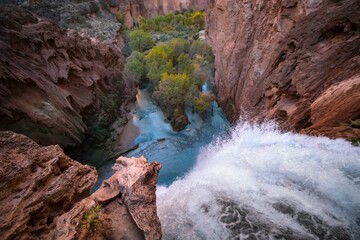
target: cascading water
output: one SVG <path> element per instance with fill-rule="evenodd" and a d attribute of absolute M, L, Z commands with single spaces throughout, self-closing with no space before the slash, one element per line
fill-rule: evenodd
<path fill-rule="evenodd" d="M 138 157 L 143 155 L 150 161 L 158 161 L 164 164 L 159 176 L 157 196 L 158 212 L 161 221 L 164 239 L 342 239 L 360 239 L 360 149 L 343 140 L 336 140 L 279 132 L 273 124 L 268 124 L 253 126 L 245 122 L 232 129 L 229 134 L 227 120 L 214 101 L 212 116 L 205 120 L 193 113 L 190 108 L 185 109 L 191 123 L 182 132 L 174 132 L 169 124 L 164 122 L 165 117 L 159 108 L 152 103 L 147 88 L 138 92 L 136 110 L 133 114 L 135 124 L 140 129 L 140 136 L 133 142 L 140 146 L 128 155 Z M 99 169 L 100 178 L 98 183 L 112 175 L 112 162 Z M 207 86 L 203 85 L 203 92 L 208 91 Z"/>
<path fill-rule="evenodd" d="M 158 212 L 162 225 L 163 239 L 360 239 L 360 149 L 343 140 L 332 140 L 321 137 L 312 137 L 296 134 L 279 132 L 273 124 L 255 125 L 244 122 L 231 130 L 231 136 L 214 142 L 200 151 L 195 167 L 183 179 L 179 179 L 167 187 L 158 187 L 157 196 Z"/>

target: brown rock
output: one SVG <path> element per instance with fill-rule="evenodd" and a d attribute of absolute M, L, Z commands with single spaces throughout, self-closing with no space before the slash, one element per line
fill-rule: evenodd
<path fill-rule="evenodd" d="M 215 54 L 216 76 L 216 84 L 218 91 L 219 103 L 232 121 L 236 121 L 240 116 L 246 116 L 252 120 L 276 119 L 284 129 L 324 135 L 331 137 L 341 137 L 352 138 L 360 135 L 359 129 L 349 127 L 350 120 L 354 120 L 360 117 L 359 85 L 360 65 L 360 6 L 357 0 L 331 1 L 309 1 L 305 0 L 283 1 L 234 1 L 217 0 L 209 2 L 207 13 L 207 36 Z"/>
<path fill-rule="evenodd" d="M 43 147 L 38 145 L 33 141 L 22 135 L 9 132 L 0 132 L 0 239 L 49 239 L 56 224 L 57 218 L 64 212 L 69 210 L 75 202 L 89 195 L 90 189 L 96 181 L 97 175 L 95 169 L 91 167 L 83 165 L 67 157 L 59 146 L 51 146 Z"/>
<path fill-rule="evenodd" d="M 114 45 L 106 45 L 89 38 L 82 37 L 73 32 L 67 32 L 62 30 L 54 23 L 48 20 L 40 18 L 24 9 L 0 5 L 0 106 L 0 130 L 11 130 L 19 133 L 23 133 L 42 144 L 59 144 L 63 146 L 70 146 L 79 145 L 83 140 L 88 127 L 84 122 L 84 115 L 92 111 L 99 112 L 104 112 L 101 117 L 101 121 L 112 119 L 116 114 L 110 114 L 106 109 L 108 93 L 118 97 L 114 100 L 115 104 L 120 105 L 126 101 L 125 86 L 120 77 L 122 66 L 122 55 Z M 114 105 L 112 109 L 119 109 Z"/>
<path fill-rule="evenodd" d="M 130 28 L 137 24 L 138 24 L 138 17 L 140 16 L 150 18 L 161 15 L 172 13 L 176 11 L 191 10 L 196 11 L 205 10 L 207 5 L 207 0 L 174 0 L 170 1 L 166 0 L 136 0 L 128 2 L 121 2 L 119 5 L 120 12 L 122 12 L 124 16 L 125 25 Z"/>
<path fill-rule="evenodd" d="M 155 193 L 158 173 L 161 167 L 160 163 L 148 163 L 145 158 L 130 158 L 120 157 L 116 162 L 113 168 L 115 174 L 103 183 L 99 189 L 89 197 L 76 204 L 75 207 L 58 219 L 55 234 L 55 239 L 147 239 L 151 240 L 156 239 L 161 239 L 161 226 L 156 211 L 156 198 Z M 87 220 L 92 218 L 92 221 Z"/>

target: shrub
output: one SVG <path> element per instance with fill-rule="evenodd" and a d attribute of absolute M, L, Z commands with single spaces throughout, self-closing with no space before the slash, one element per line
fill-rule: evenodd
<path fill-rule="evenodd" d="M 166 41 L 164 44 L 172 48 L 174 52 L 174 57 L 177 58 L 182 54 L 184 53 L 188 53 L 189 51 L 190 45 L 189 41 L 184 39 L 178 38 L 173 38 L 173 39 Z"/>
<path fill-rule="evenodd" d="M 124 25 L 125 19 L 123 14 L 119 11 L 117 12 L 114 13 L 114 14 L 117 21 L 123 25 Z"/>
<path fill-rule="evenodd" d="M 131 53 L 131 54 L 127 59 L 125 66 L 125 70 L 126 74 L 135 84 L 136 85 L 140 85 L 141 83 L 141 79 L 145 77 L 145 61 L 144 54 L 140 52 L 135 51 Z"/>
<path fill-rule="evenodd" d="M 147 33 L 141 30 L 135 30 L 131 32 L 130 32 L 128 36 L 129 38 L 129 44 L 133 51 L 143 52 L 146 50 L 148 50 L 154 46 L 154 41 L 149 33 Z"/>
<path fill-rule="evenodd" d="M 163 103 L 168 104 L 172 106 L 181 106 L 189 100 L 188 92 L 193 88 L 193 85 L 189 75 L 183 73 L 177 74 L 172 74 L 164 73 L 161 78 L 158 90 L 155 94 L 157 99 Z"/>
<path fill-rule="evenodd" d="M 195 100 L 195 104 L 194 107 L 195 111 L 199 113 L 199 114 L 203 114 L 207 112 L 206 111 L 210 109 L 211 107 L 212 102 L 215 100 L 215 97 L 213 93 L 209 92 L 207 93 L 201 93 L 199 97 Z"/>
<path fill-rule="evenodd" d="M 192 62 L 188 54 L 181 53 L 177 59 L 177 72 L 180 73 L 185 73 L 189 75 L 191 75 L 193 71 L 193 67 Z"/>
<path fill-rule="evenodd" d="M 147 76 L 153 83 L 156 86 L 160 80 L 161 77 L 163 73 L 169 73 L 173 72 L 173 61 L 174 53 L 171 47 L 168 46 L 163 44 L 159 44 L 150 50 L 148 54 L 145 57 Z"/>
<path fill-rule="evenodd" d="M 204 12 L 196 11 L 198 12 L 194 12 L 191 17 L 192 23 L 194 25 L 202 29 L 204 28 L 205 24 L 205 12 Z"/>
<path fill-rule="evenodd" d="M 213 57 L 211 49 L 205 41 L 197 40 L 192 42 L 189 53 L 191 58 L 194 59 L 197 55 L 202 57 L 211 62 L 213 61 Z"/>
<path fill-rule="evenodd" d="M 102 206 L 98 204 L 97 205 L 85 212 L 83 216 L 82 223 L 83 227 L 88 230 L 94 230 L 99 222 L 98 217 L 99 219 L 99 213 L 102 208 Z"/>

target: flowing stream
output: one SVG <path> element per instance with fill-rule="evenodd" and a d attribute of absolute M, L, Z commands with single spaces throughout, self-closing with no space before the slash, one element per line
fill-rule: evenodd
<path fill-rule="evenodd" d="M 165 117 L 159 108 L 152 103 L 147 89 L 138 90 L 136 109 L 133 113 L 134 124 L 139 128 L 140 134 L 132 144 L 139 144 L 139 148 L 131 152 L 127 156 L 144 156 L 150 161 L 160 161 L 163 165 L 159 177 L 157 194 L 158 214 L 162 223 L 163 239 L 342 239 L 360 239 L 360 149 L 341 139 L 333 140 L 290 133 L 281 133 L 274 124 L 252 125 L 244 121 L 230 130 L 224 114 L 214 101 L 212 115 L 205 121 L 189 109 L 185 109 L 191 123 L 182 132 L 174 132 L 169 124 L 164 122 Z M 112 175 L 112 162 L 99 169 L 100 182 Z M 205 84 L 202 91 L 209 91 Z"/>
<path fill-rule="evenodd" d="M 150 162 L 157 161 L 163 164 L 158 180 L 158 185 L 169 185 L 175 180 L 182 177 L 191 170 L 195 163 L 200 149 L 208 144 L 218 137 L 228 134 L 229 124 L 222 110 L 217 106 L 216 101 L 212 103 L 212 111 L 205 120 L 188 108 L 186 110 L 190 123 L 185 129 L 179 132 L 173 131 L 171 125 L 165 122 L 165 118 L 160 108 L 152 103 L 149 91 L 147 88 L 138 90 L 136 108 L 133 112 L 133 122 L 139 128 L 140 134 L 134 141 L 133 145 L 139 144 L 138 148 L 126 155 L 136 157 L 145 156 Z M 111 161 L 98 169 L 99 177 L 94 189 L 98 188 L 103 180 L 109 178 L 112 174 L 111 166 L 115 163 Z M 204 92 L 208 91 L 208 87 L 205 83 L 202 89 Z"/>

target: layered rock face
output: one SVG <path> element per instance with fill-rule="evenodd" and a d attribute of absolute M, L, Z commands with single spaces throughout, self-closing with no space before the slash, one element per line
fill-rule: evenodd
<path fill-rule="evenodd" d="M 116 116 L 120 114 L 119 106 L 127 102 L 127 94 L 125 85 L 120 76 L 123 64 L 121 52 L 113 46 L 105 45 L 93 40 L 60 29 L 55 23 L 38 17 L 24 9 L 0 5 L 0 130 L 11 130 L 19 133 L 23 133 L 42 144 L 59 144 L 63 146 L 73 146 L 78 145 L 82 142 L 87 131 L 92 131 L 96 133 L 95 129 L 109 126 Z M 88 116 L 92 118 L 92 126 L 85 123 Z"/>
<path fill-rule="evenodd" d="M 276 119 L 284 129 L 336 137 L 354 138 L 360 136 L 360 129 L 351 127 L 350 120 L 360 119 L 360 6 L 357 0 L 329 1 L 324 0 L 314 1 L 300 0 L 286 1 L 235 1 L 215 0 L 209 2 L 207 13 L 207 36 L 216 57 L 216 82 L 220 104 L 233 122 L 241 116 L 259 120 L 268 119 Z"/>
<path fill-rule="evenodd" d="M 103 183 L 99 190 L 89 196 L 91 187 L 95 184 L 97 176 L 95 168 L 82 165 L 66 156 L 59 146 L 40 146 L 25 136 L 7 131 L 0 133 L 0 189 L 1 193 L 0 202 L 0 239 L 7 239 L 150 239 L 161 239 L 161 228 L 156 209 L 156 198 L 155 193 L 158 173 L 161 167 L 159 163 L 149 163 L 143 158 L 119 158 L 114 166 L 114 175 Z"/>
<path fill-rule="evenodd" d="M 73 204 L 82 198 L 90 195 L 90 189 L 96 181 L 97 175 L 93 167 L 85 166 L 67 157 L 59 146 L 53 146 L 43 147 L 38 145 L 33 141 L 22 135 L 6 131 L 0 133 L 0 190 L 1 194 L 0 199 L 0 239 L 51 239 L 51 235 L 56 225 L 56 219 L 65 211 L 69 211 Z"/>

